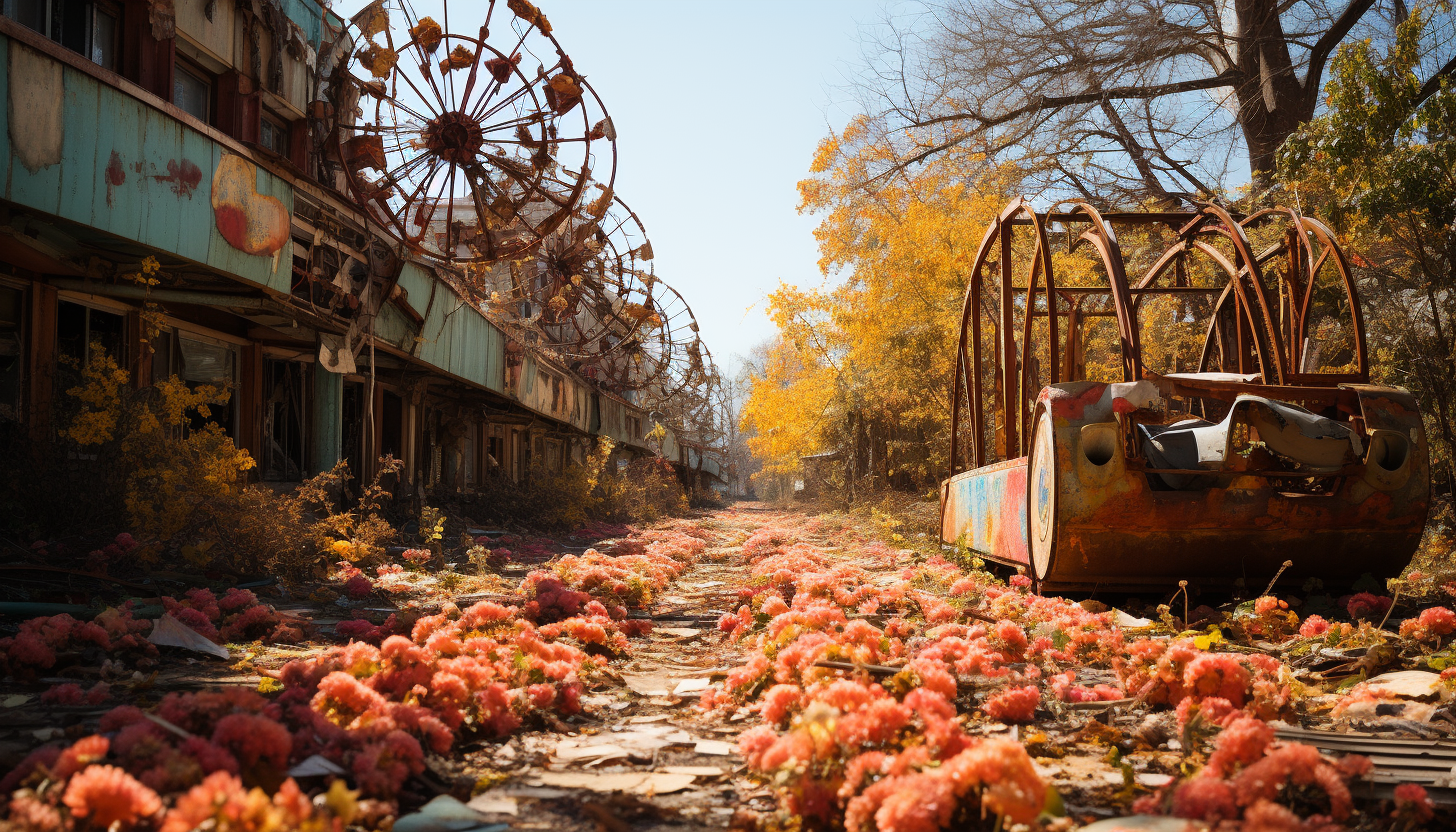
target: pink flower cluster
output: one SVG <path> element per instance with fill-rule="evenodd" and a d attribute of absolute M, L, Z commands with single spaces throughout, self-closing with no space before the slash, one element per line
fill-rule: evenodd
<path fill-rule="evenodd" d="M 742 734 L 739 747 L 751 769 L 785 784 L 784 794 L 789 812 L 824 823 L 841 818 L 847 830 L 931 830 L 949 827 L 957 809 L 977 807 L 1017 822 L 1029 823 L 1040 811 L 1046 788 L 1020 744 L 1004 740 L 977 740 L 965 734 L 954 707 L 944 694 L 926 687 L 914 688 L 899 701 L 882 686 L 848 679 L 816 683 L 802 693 L 790 685 L 777 685 L 765 696 L 765 710 L 777 712 L 790 698 L 800 710 L 782 735 L 771 725 L 760 726 Z"/>
<path fill-rule="evenodd" d="M 988 697 L 982 708 L 994 719 L 1029 723 L 1041 699 L 1042 668 L 1061 662 L 1108 661 L 1123 652 L 1122 636 L 1106 619 L 1069 602 L 1028 594 L 1026 585 L 1009 587 L 982 573 L 969 574 L 938 556 L 898 572 L 893 581 L 876 580 L 861 568 L 835 559 L 780 526 L 757 530 L 743 545 L 753 562 L 750 583 L 739 591 L 743 604 L 718 625 L 745 645 L 745 663 L 730 671 L 722 690 L 704 693 L 705 708 L 735 703 L 757 707 L 766 724 L 744 734 L 739 745 L 752 771 L 778 784 L 788 813 L 850 830 L 929 830 L 951 827 L 964 810 L 983 811 L 1026 824 L 1038 815 L 1046 790 L 1024 749 L 1017 743 L 975 740 L 966 734 L 956 707 L 960 676 L 1002 677 L 1009 684 Z M 1109 685 L 1082 687 L 1067 673 L 1052 675 L 1050 693 L 1062 700 L 1122 698 L 1122 691 Z M 900 672 L 883 677 L 824 664 L 898 666 Z M 894 558 L 871 553 L 873 563 L 889 566 Z M 884 618 L 878 627 L 865 616 Z"/>
<path fill-rule="evenodd" d="M 389 635 L 379 647 L 358 641 L 311 658 L 291 661 L 279 674 L 287 690 L 278 701 L 289 706 L 305 707 L 336 729 L 377 739 L 368 750 L 369 765 L 362 765 L 356 752 L 351 763 L 373 794 L 387 796 L 422 763 L 419 742 L 438 753 L 448 752 L 460 732 L 469 730 L 498 735 L 512 732 L 537 711 L 575 712 L 579 708 L 580 678 L 594 663 L 583 647 L 610 641 L 604 607 L 595 601 L 588 604 L 589 616 L 572 618 L 538 629 L 522 618 L 519 609 L 483 601 L 463 610 L 447 603 L 443 612 L 418 619 L 409 636 Z"/>
<path fill-rule="evenodd" d="M 112 542 L 99 549 L 91 551 L 86 558 L 85 565 L 88 571 L 104 574 L 110 566 L 119 562 L 136 549 L 138 545 L 131 534 L 123 532 L 117 535 Z"/>
<path fill-rule="evenodd" d="M 1141 639 L 1127 646 L 1127 657 L 1115 660 L 1113 664 L 1121 682 L 1130 694 L 1141 697 L 1150 704 L 1176 707 L 1187 697 L 1200 701 L 1210 697 L 1217 697 L 1262 719 L 1271 719 L 1288 714 L 1293 700 L 1289 686 L 1281 680 L 1281 663 L 1267 654 L 1210 653 L 1197 647 L 1191 639 L 1172 641 Z"/>
<path fill-rule="evenodd" d="M 1438 642 L 1444 637 L 1456 632 L 1456 613 L 1443 605 L 1422 610 L 1418 617 L 1402 622 L 1399 629 L 1400 636 L 1419 642 Z"/>
<path fill-rule="evenodd" d="M 161 598 L 163 605 L 175 619 L 216 643 L 241 642 L 260 640 L 271 642 L 295 642 L 303 640 L 301 627 L 279 617 L 271 606 L 260 604 L 255 594 L 248 590 L 230 588 L 220 600 L 210 589 L 194 588 L 186 592 L 183 601 L 170 597 Z"/>
<path fill-rule="evenodd" d="M 367 642 L 377 646 L 387 637 L 400 632 L 400 625 L 397 616 L 391 613 L 383 623 L 376 625 L 365 619 L 355 619 L 341 622 L 335 626 L 336 633 L 347 640 Z"/>
<path fill-rule="evenodd" d="M 197 759 L 190 764 L 193 772 L 223 760 L 227 763 L 189 785 L 173 786 L 174 791 L 186 790 L 168 810 L 158 789 L 134 775 L 134 765 L 142 754 L 161 755 L 168 747 L 167 735 L 148 733 L 154 723 L 124 722 L 130 713 L 112 722 L 126 725 L 113 740 L 99 734 L 83 738 L 63 750 L 52 745 L 26 759 L 3 785 L 7 793 L 24 783 L 9 796 L 9 828 L 53 832 L 83 828 L 122 830 L 142 828 L 171 832 L 190 832 L 201 827 L 222 832 L 273 832 L 284 829 L 306 832 L 342 832 L 344 818 L 335 816 L 327 804 L 317 807 L 292 779 L 283 780 L 271 797 L 258 787 L 247 791 L 237 773 L 238 761 L 195 736 L 180 748 Z M 255 717 L 281 731 L 281 727 L 263 717 Z M 246 718 L 238 713 L 224 719 Z"/>
<path fill-rule="evenodd" d="M 625 537 L 631 533 L 631 528 L 625 525 L 609 523 L 601 521 L 592 521 L 572 532 L 569 536 L 574 539 L 581 540 L 598 540 Z"/>
<path fill-rule="evenodd" d="M 1332 763 L 1312 746 L 1296 743 L 1274 743 L 1274 728 L 1258 718 L 1231 711 L 1225 721 L 1207 765 L 1192 777 L 1169 785 L 1158 793 L 1137 800 L 1135 811 L 1148 814 L 1163 814 L 1215 824 L 1228 823 L 1247 829 L 1330 829 L 1348 819 L 1354 806 L 1347 781 L 1369 772 L 1369 758 L 1350 755 Z M 1314 815 L 1302 810 L 1303 817 L 1278 801 L 1290 799 L 1295 787 L 1308 787 L 1322 792 L 1324 804 Z"/>
<path fill-rule="evenodd" d="M 41 700 L 46 703 L 58 705 L 84 705 L 95 706 L 101 704 L 110 698 L 110 686 L 105 682 L 98 682 L 89 689 L 84 689 L 77 683 L 64 683 L 53 686 L 41 695 Z"/>
<path fill-rule="evenodd" d="M 150 622 L 134 619 L 129 606 L 108 609 L 89 622 L 80 621 L 67 614 L 30 619 L 22 623 L 16 636 L 0 639 L 0 675 L 11 675 L 19 679 L 33 679 L 43 671 L 74 664 L 99 665 L 104 659 L 126 658 L 140 668 L 153 666 L 158 654 L 156 648 L 141 635 L 151 628 Z"/>

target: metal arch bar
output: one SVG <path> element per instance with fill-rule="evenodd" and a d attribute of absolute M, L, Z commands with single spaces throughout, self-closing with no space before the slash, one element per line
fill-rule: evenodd
<path fill-rule="evenodd" d="M 1038 274 L 1045 274 L 1046 287 L 1043 293 L 1047 297 L 1048 311 L 1048 363 L 1049 383 L 1058 383 L 1058 316 L 1054 313 L 1057 299 L 1053 266 L 1050 257 L 1050 246 L 1046 236 L 1044 225 L 1034 211 L 1023 202 L 1020 206 L 1020 213 L 1030 215 L 1036 235 L 1036 249 L 1033 254 L 1026 290 L 1026 307 L 1024 312 L 1021 351 L 1021 367 L 1016 421 L 1020 428 L 1020 437 L 1029 437 L 1031 413 L 1026 408 L 1028 395 L 1031 379 L 1032 336 L 1037 290 Z M 1025 452 L 1030 453 L 1029 442 Z"/>
<path fill-rule="evenodd" d="M 979 370 L 982 358 L 980 340 L 980 307 L 979 294 L 982 269 L 989 255 L 991 245 L 996 240 L 1000 227 L 999 217 L 985 232 L 970 270 L 971 275 L 963 301 L 957 361 L 965 361 L 967 354 L 967 328 L 971 329 L 970 362 L 963 373 L 970 389 L 970 402 L 967 414 L 970 418 L 973 436 L 969 468 L 979 467 L 984 464 L 982 394 L 982 384 Z M 952 407 L 950 468 L 952 476 L 967 468 L 960 467 L 959 429 L 960 425 L 960 395 L 962 391 L 962 375 L 958 372 L 954 379 L 954 403 Z"/>
<path fill-rule="evenodd" d="M 1350 305 L 1356 343 L 1357 364 L 1359 374 L 1368 381 L 1369 371 L 1367 348 L 1364 331 L 1363 313 L 1359 300 L 1357 288 L 1345 254 L 1335 241 L 1332 231 L 1316 218 L 1301 216 L 1302 222 L 1316 235 L 1329 251 L 1334 251 L 1336 266 L 1344 282 L 1348 301 Z M 1310 280 L 1312 285 L 1315 274 L 1310 274 Z"/>
<path fill-rule="evenodd" d="M 1139 336 L 1135 322 L 1132 317 L 1133 310 L 1120 247 L 1113 229 L 1103 220 L 1099 212 L 1087 202 L 1076 203 L 1074 213 L 1086 213 L 1090 219 L 1092 227 L 1082 233 L 1073 244 L 1073 248 L 1084 241 L 1091 243 L 1098 251 L 1103 260 L 1113 292 L 1114 306 L 1118 313 L 1123 365 L 1124 381 L 1133 381 L 1142 378 L 1142 362 Z"/>
<path fill-rule="evenodd" d="M 1291 370 L 1287 365 L 1287 356 L 1283 347 L 1283 339 L 1275 323 L 1275 319 L 1271 312 L 1260 269 L 1242 225 L 1218 205 L 1207 204 L 1202 210 L 1217 218 L 1221 223 L 1221 232 L 1229 236 L 1246 267 L 1263 316 L 1263 329 L 1273 349 L 1276 378 L 1271 380 L 1266 373 L 1265 381 L 1283 385 L 1283 377 Z"/>
<path fill-rule="evenodd" d="M 997 344 L 1001 352 L 1000 372 L 1003 445 L 1007 460 L 1020 456 L 1020 431 L 1019 416 L 1020 376 L 1015 331 L 1014 297 L 1011 288 L 1013 264 L 1012 259 L 1012 235 L 1009 220 L 1011 212 L 1020 210 L 1022 201 L 1019 197 L 998 217 L 999 235 L 999 283 L 1000 319 L 997 329 Z"/>
<path fill-rule="evenodd" d="M 1234 320 L 1247 324 L 1251 333 L 1255 330 L 1257 323 L 1253 318 L 1249 299 L 1245 288 L 1238 278 L 1242 271 L 1236 264 L 1230 261 L 1220 252 L 1202 240 L 1194 239 L 1190 244 L 1205 254 L 1224 270 L 1229 277 L 1225 292 L 1221 294 L 1214 307 L 1213 320 L 1217 321 L 1232 292 L 1235 302 Z M 1255 337 L 1253 344 L 1255 352 L 1262 373 L 1267 379 L 1269 362 L 1263 341 Z M 1224 359 L 1221 339 L 1220 344 L 1220 356 Z"/>

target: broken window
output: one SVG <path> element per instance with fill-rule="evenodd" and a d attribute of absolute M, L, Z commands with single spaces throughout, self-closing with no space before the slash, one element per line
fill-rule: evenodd
<path fill-rule="evenodd" d="M 400 396 L 386 389 L 382 396 L 382 405 L 379 452 L 381 456 L 388 455 L 398 460 L 403 460 L 403 401 Z"/>
<path fill-rule="evenodd" d="M 365 445 L 364 440 L 365 396 L 364 385 L 360 382 L 350 382 L 346 381 L 344 385 L 342 405 L 342 455 L 348 466 L 350 481 L 358 481 L 365 473 L 364 460 Z"/>
<path fill-rule="evenodd" d="M 71 366 L 82 368 L 89 366 L 92 352 L 88 345 L 97 345 L 117 361 L 119 365 L 125 366 L 125 321 L 124 316 L 69 301 L 60 301 L 57 310 L 57 344 L 58 354 L 72 362 Z"/>
<path fill-rule="evenodd" d="M 117 8 L 107 3 L 95 3 L 82 0 L 5 0 L 0 8 L 4 15 L 111 70 L 116 69 L 118 23 L 119 15 Z"/>
<path fill-rule="evenodd" d="M 20 420 L 22 387 L 22 374 L 24 367 L 22 332 L 21 325 L 24 294 L 21 290 L 0 285 L 0 420 Z"/>
<path fill-rule="evenodd" d="M 260 145 L 281 156 L 289 156 L 289 129 L 286 122 L 268 113 L 261 116 L 260 135 Z"/>
<path fill-rule="evenodd" d="M 192 391 L 203 385 L 230 391 L 236 387 L 237 348 L 225 344 L 202 340 L 184 333 L 177 333 L 171 352 L 174 356 L 172 374 L 177 375 Z M 210 406 L 207 419 L 195 414 L 191 420 L 191 427 L 196 428 L 209 423 L 219 425 L 227 435 L 236 438 L 235 430 L 236 420 L 235 415 L 236 397 L 230 395 L 225 405 Z"/>
<path fill-rule="evenodd" d="M 268 360 L 264 364 L 263 441 L 260 477 L 266 481 L 300 482 L 305 475 L 307 447 L 306 437 L 307 415 L 307 366 L 299 362 Z"/>
<path fill-rule="evenodd" d="M 211 123 L 211 114 L 212 82 L 209 75 L 199 68 L 189 65 L 184 65 L 180 57 L 174 69 L 172 104 L 205 123 Z"/>
<path fill-rule="evenodd" d="M 500 475 L 503 471 L 502 465 L 505 459 L 505 446 L 502 427 L 497 426 L 489 426 L 486 441 L 485 452 L 485 463 L 486 473 L 492 475 Z"/>

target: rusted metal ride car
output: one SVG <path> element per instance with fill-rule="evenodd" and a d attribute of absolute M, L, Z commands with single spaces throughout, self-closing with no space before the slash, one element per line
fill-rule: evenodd
<path fill-rule="evenodd" d="M 1019 198 L 1004 209 L 982 239 L 965 296 L 953 389 L 950 477 L 941 486 L 941 538 L 947 544 L 960 542 L 995 562 L 1023 568 L 1042 590 L 1160 590 L 1186 579 L 1195 587 L 1225 591 L 1243 582 L 1256 593 L 1290 560 L 1280 582 L 1293 585 L 1318 577 L 1333 591 L 1366 573 L 1383 578 L 1399 574 L 1414 553 L 1426 521 L 1430 486 L 1428 448 L 1416 402 L 1403 388 L 1372 385 L 1361 312 L 1352 272 L 1331 231 L 1318 221 L 1281 207 L 1238 218 L 1213 204 L 1185 212 L 1103 213 L 1086 204 L 1063 204 L 1041 214 Z"/>

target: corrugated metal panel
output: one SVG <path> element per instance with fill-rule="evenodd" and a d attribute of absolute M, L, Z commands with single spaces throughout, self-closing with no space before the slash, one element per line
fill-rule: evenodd
<path fill-rule="evenodd" d="M 421 360 L 457 377 L 497 392 L 505 392 L 504 369 L 505 335 L 475 309 L 471 308 L 429 271 L 418 264 L 409 261 L 404 267 L 398 284 L 406 290 L 412 308 L 426 319 L 419 333 L 422 339 L 414 353 Z"/>
<path fill-rule="evenodd" d="M 538 413 L 568 423 L 585 432 L 592 432 L 596 421 L 601 418 L 600 411 L 594 414 L 591 391 L 582 381 L 547 363 L 534 354 L 526 353 L 522 360 L 519 385 L 511 393 L 521 405 Z M 597 427 L 597 432 L 606 432 Z"/>
<path fill-rule="evenodd" d="M 384 303 L 374 322 L 374 331 L 376 336 L 402 350 L 410 351 L 414 344 L 414 339 L 418 333 L 418 329 L 414 323 L 392 303 Z"/>

